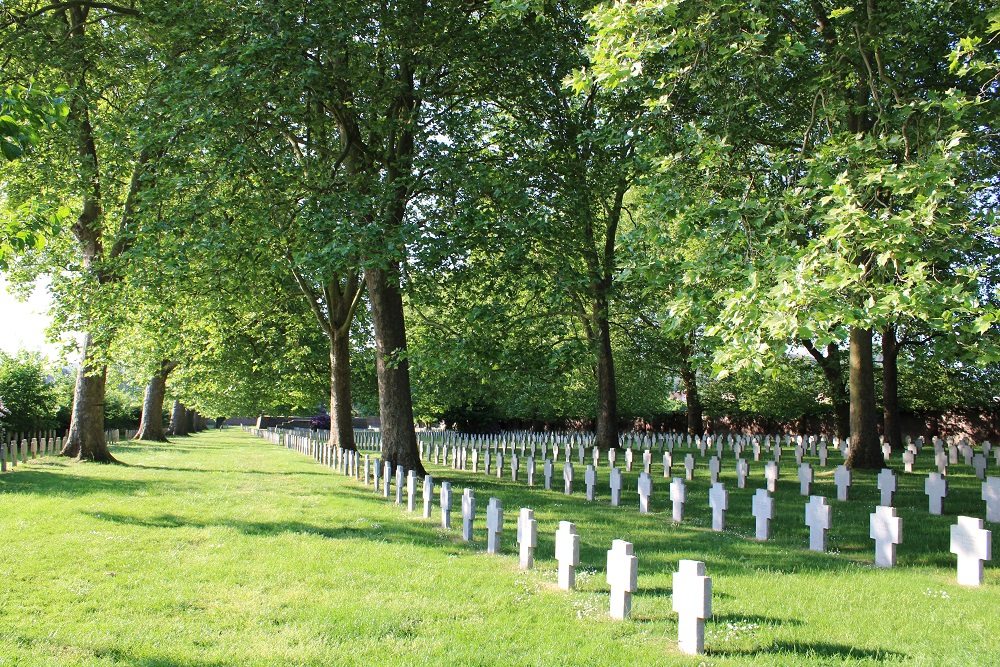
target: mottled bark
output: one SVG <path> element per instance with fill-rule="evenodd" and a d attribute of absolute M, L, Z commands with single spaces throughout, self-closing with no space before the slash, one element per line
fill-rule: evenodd
<path fill-rule="evenodd" d="M 71 418 L 70 427 L 62 449 L 61 455 L 83 460 L 108 463 L 116 462 L 107 445 L 104 428 L 104 419 L 106 376 L 106 366 L 93 367 L 90 360 L 91 336 L 85 333 L 84 338 L 81 363 L 76 382 Z"/>
<path fill-rule="evenodd" d="M 330 387 L 331 445 L 351 450 L 355 449 L 352 406 L 350 348 L 349 336 L 345 333 L 335 333 L 329 338 L 330 348 L 331 376 Z"/>
<path fill-rule="evenodd" d="M 409 470 L 415 470 L 420 477 L 426 474 L 420 458 L 415 432 L 413 414 L 402 297 L 399 286 L 399 274 L 397 265 L 388 270 L 368 269 L 364 274 L 370 301 L 376 340 L 376 355 L 382 442 L 382 459 Z"/>
<path fill-rule="evenodd" d="M 850 332 L 850 397 L 851 439 L 849 452 L 846 464 L 851 468 L 861 468 L 876 469 L 882 467 L 883 459 L 877 432 L 877 410 L 875 398 L 874 373 L 872 354 L 872 331 L 868 329 L 852 328 Z"/>
<path fill-rule="evenodd" d="M 899 412 L 898 389 L 898 363 L 899 345 L 895 327 L 891 325 L 882 330 L 882 341 L 883 363 L 882 371 L 883 381 L 883 427 L 885 439 L 895 453 L 902 450 L 902 431 Z"/>
<path fill-rule="evenodd" d="M 604 449 L 618 447 L 619 437 L 617 409 L 617 387 L 610 333 L 610 325 L 608 315 L 608 305 L 606 296 L 602 296 L 597 299 L 594 310 L 594 317 L 597 351 L 596 375 L 598 392 L 598 402 L 595 444 Z"/>
<path fill-rule="evenodd" d="M 158 370 L 152 377 L 147 385 L 144 397 L 143 408 L 139 428 L 134 439 L 141 440 L 162 442 L 167 440 L 163 422 L 163 405 L 165 394 L 167 376 L 177 364 L 163 359 Z"/>
<path fill-rule="evenodd" d="M 696 372 L 686 358 L 681 364 L 680 373 L 686 396 L 686 404 L 687 432 L 691 435 L 702 435 L 704 431 L 703 407 L 698 388 Z"/>
<path fill-rule="evenodd" d="M 171 413 L 169 429 L 169 434 L 175 436 L 180 436 L 189 434 L 187 410 L 179 400 L 175 400 L 173 406 Z"/>

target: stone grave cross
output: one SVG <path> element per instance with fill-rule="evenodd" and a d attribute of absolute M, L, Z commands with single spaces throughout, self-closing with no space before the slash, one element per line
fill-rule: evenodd
<path fill-rule="evenodd" d="M 825 498 L 821 496 L 811 496 L 809 501 L 805 506 L 805 524 L 810 528 L 809 547 L 812 551 L 824 552 L 826 548 L 826 534 L 831 524 L 832 511 Z"/>
<path fill-rule="evenodd" d="M 897 516 L 895 508 L 888 506 L 877 506 L 874 513 L 870 514 L 870 538 L 875 541 L 875 566 L 886 568 L 896 566 L 896 546 L 902 541 L 902 519 Z"/>
<path fill-rule="evenodd" d="M 649 503 L 652 492 L 652 480 L 650 474 L 643 472 L 639 474 L 638 483 L 639 505 L 639 513 L 644 514 L 649 513 Z"/>
<path fill-rule="evenodd" d="M 958 559 L 957 578 L 959 584 L 970 586 L 981 586 L 983 581 L 983 562 L 991 559 L 991 532 L 983 528 L 983 520 L 971 517 L 959 516 L 957 524 L 951 526 L 950 535 L 950 552 L 957 555 Z"/>
<path fill-rule="evenodd" d="M 537 545 L 537 522 L 534 518 L 534 514 L 533 509 L 527 508 L 521 508 L 519 515 L 517 526 L 517 541 L 519 545 L 519 564 L 521 569 L 530 569 L 533 567 L 534 555 L 534 551 Z"/>
<path fill-rule="evenodd" d="M 712 510 L 712 529 L 715 531 L 723 531 L 725 527 L 725 517 L 728 506 L 729 495 L 723 484 L 716 482 L 710 487 L 709 494 L 709 504 Z"/>
<path fill-rule="evenodd" d="M 495 497 L 491 497 L 488 504 L 487 511 L 487 553 L 494 554 L 498 554 L 500 550 L 500 537 L 503 527 L 503 511 L 501 501 Z"/>
<path fill-rule="evenodd" d="M 634 554 L 632 544 L 623 540 L 615 539 L 612 545 L 612 549 L 607 552 L 607 582 L 611 588 L 610 605 L 610 617 L 620 620 L 627 618 L 631 611 L 632 593 L 637 591 L 637 575 L 638 569 L 637 558 Z"/>
<path fill-rule="evenodd" d="M 560 521 L 555 540 L 555 557 L 558 562 L 558 587 L 563 590 L 573 590 L 575 586 L 575 569 L 580 563 L 580 538 L 573 523 L 566 521 Z"/>
<path fill-rule="evenodd" d="M 756 539 L 760 541 L 768 540 L 770 536 L 770 525 L 773 518 L 774 510 L 774 502 L 768 491 L 762 487 L 756 490 L 752 500 L 752 514 L 755 518 L 756 528 Z"/>
<path fill-rule="evenodd" d="M 691 560 L 680 560 L 677 572 L 672 575 L 672 610 L 678 614 L 678 647 L 681 652 L 688 654 L 704 654 L 704 620 L 711 616 L 712 580 L 705 575 L 705 566 L 703 562 Z"/>

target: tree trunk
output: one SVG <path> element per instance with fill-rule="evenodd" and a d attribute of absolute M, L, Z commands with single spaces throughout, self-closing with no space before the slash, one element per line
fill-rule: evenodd
<path fill-rule="evenodd" d="M 330 406 L 331 428 L 329 442 L 330 446 L 338 446 L 344 449 L 355 450 L 353 423 L 351 385 L 350 345 L 349 335 L 335 331 L 328 337 L 330 345 L 331 376 L 330 383 Z"/>
<path fill-rule="evenodd" d="M 153 375 L 146 388 L 140 424 L 134 439 L 141 440 L 162 442 L 167 440 L 163 424 L 163 406 L 167 377 L 175 365 L 167 360 L 163 360 L 160 365 L 160 369 Z"/>
<path fill-rule="evenodd" d="M 883 368 L 883 425 L 885 440 L 895 453 L 902 449 L 902 438 L 898 399 L 898 358 L 899 348 L 895 326 L 889 325 L 882 331 Z"/>
<path fill-rule="evenodd" d="M 389 271 L 373 268 L 365 271 L 365 280 L 370 300 L 376 341 L 376 355 L 382 442 L 382 459 L 409 470 L 415 470 L 418 476 L 423 476 L 425 471 L 420 460 L 414 426 L 402 296 L 399 287 L 398 266 L 393 264 Z"/>
<path fill-rule="evenodd" d="M 849 468 L 864 468 L 875 469 L 883 466 L 883 457 L 880 449 L 877 431 L 877 421 L 872 354 L 872 333 L 870 329 L 850 328 L 850 402 L 851 440 L 848 458 L 846 463 Z"/>
<path fill-rule="evenodd" d="M 227 418 L 225 417 L 216 417 L 215 420 L 215 429 L 219 430 L 223 429 Z"/>
<path fill-rule="evenodd" d="M 702 435 L 704 431 L 703 408 L 697 384 L 696 373 L 686 358 L 682 363 L 680 371 L 681 378 L 685 388 L 686 400 L 687 432 L 691 435 Z"/>
<path fill-rule="evenodd" d="M 843 440 L 849 439 L 851 431 L 850 412 L 850 396 L 843 375 L 841 363 L 841 349 L 837 343 L 828 343 L 825 355 L 816 348 L 810 340 L 803 340 L 802 344 L 808 350 L 822 370 L 830 392 L 835 419 L 836 435 Z"/>
<path fill-rule="evenodd" d="M 96 369 L 90 366 L 89 356 L 91 341 L 90 334 L 84 334 L 81 364 L 76 381 L 70 426 L 61 454 L 81 460 L 109 463 L 116 462 L 107 445 L 104 429 L 104 418 L 106 375 L 106 366 Z"/>
<path fill-rule="evenodd" d="M 185 410 L 186 420 L 186 433 L 197 433 L 197 413 L 195 410 L 187 409 Z"/>
<path fill-rule="evenodd" d="M 617 388 L 608 314 L 607 297 L 600 297 L 596 300 L 594 316 L 596 327 L 598 355 L 596 372 L 598 388 L 598 402 L 595 445 L 603 449 L 618 447 L 619 437 L 617 410 Z"/>
<path fill-rule="evenodd" d="M 185 407 L 179 400 L 175 400 L 171 414 L 169 429 L 170 435 L 177 436 L 188 435 L 187 425 L 188 421 Z"/>

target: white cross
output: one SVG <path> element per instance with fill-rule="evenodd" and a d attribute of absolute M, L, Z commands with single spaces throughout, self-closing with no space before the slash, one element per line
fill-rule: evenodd
<path fill-rule="evenodd" d="M 643 452 L 643 465 L 645 473 L 650 474 L 651 472 L 652 452 L 648 449 Z"/>
<path fill-rule="evenodd" d="M 497 461 L 496 475 L 497 479 L 501 479 L 503 475 L 504 459 L 504 455 L 501 453 L 497 453 L 496 461 Z"/>
<path fill-rule="evenodd" d="M 383 494 L 385 498 L 389 498 L 391 481 L 393 476 L 393 466 L 391 462 L 386 461 L 384 465 L 384 489 Z"/>
<path fill-rule="evenodd" d="M 715 531 L 723 531 L 725 527 L 725 514 L 728 508 L 728 493 L 725 489 L 723 484 L 716 482 L 710 487 L 709 494 L 709 504 L 712 510 L 712 529 Z"/>
<path fill-rule="evenodd" d="M 897 517 L 895 508 L 887 506 L 877 506 L 874 513 L 870 514 L 870 538 L 875 541 L 875 564 L 879 567 L 888 568 L 896 565 L 896 545 L 901 543 L 902 537 L 902 519 Z"/>
<path fill-rule="evenodd" d="M 381 462 L 379 458 L 375 458 L 373 462 L 373 488 L 374 492 L 378 493 L 380 487 L 381 477 Z"/>
<path fill-rule="evenodd" d="M 592 455 L 593 465 L 595 469 L 599 466 L 600 454 L 600 450 L 596 445 L 592 449 Z"/>
<path fill-rule="evenodd" d="M 609 465 L 610 467 L 614 467 L 616 462 L 617 454 L 617 448 L 613 448 L 608 450 L 607 456 Z"/>
<path fill-rule="evenodd" d="M 625 450 L 626 472 L 630 472 L 632 471 L 634 455 L 632 449 L 630 448 Z"/>
<path fill-rule="evenodd" d="M 803 448 L 799 445 L 796 445 L 794 452 L 796 461 L 797 464 L 801 465 L 804 454 Z"/>
<path fill-rule="evenodd" d="M 981 497 L 986 503 L 987 508 L 986 515 L 986 521 L 993 523 L 1000 522 L 1000 477 L 996 477 L 990 476 L 982 485 L 982 492 Z"/>
<path fill-rule="evenodd" d="M 663 454 L 663 467 L 664 469 L 663 474 L 664 478 L 668 478 L 671 476 L 672 466 L 672 453 L 668 451 Z"/>
<path fill-rule="evenodd" d="M 773 518 L 774 501 L 766 489 L 761 488 L 757 489 L 752 499 L 752 514 L 755 518 L 756 522 L 756 539 L 762 541 L 768 540 L 770 536 L 770 523 Z"/>
<path fill-rule="evenodd" d="M 891 448 L 888 443 L 884 443 L 881 447 L 885 463 L 888 463 L 891 457 Z"/>
<path fill-rule="evenodd" d="M 711 578 L 705 576 L 705 566 L 703 562 L 691 560 L 680 560 L 677 572 L 672 575 L 672 610 L 678 614 L 678 647 L 681 652 L 694 655 L 704 653 L 704 620 L 711 616 L 712 584 Z"/>
<path fill-rule="evenodd" d="M 947 457 L 943 450 L 938 450 L 935 454 L 935 464 L 938 470 L 941 475 L 945 475 L 947 472 L 947 465 L 948 467 Z"/>
<path fill-rule="evenodd" d="M 777 460 L 766 462 L 765 467 L 765 477 L 767 490 L 773 494 L 776 490 L 776 483 L 779 477 L 779 470 Z"/>
<path fill-rule="evenodd" d="M 738 458 L 736 462 L 737 486 L 740 489 L 745 488 L 746 480 L 749 473 L 749 469 L 747 461 L 742 458 Z"/>
<path fill-rule="evenodd" d="M 488 449 L 485 453 L 484 466 L 484 474 L 488 476 L 491 474 L 492 465 L 491 464 L 491 453 Z"/>
<path fill-rule="evenodd" d="M 980 586 L 983 581 L 983 561 L 991 560 L 991 532 L 983 528 L 984 522 L 980 519 L 959 515 L 957 524 L 951 526 L 950 552 L 958 556 L 957 580 L 959 584 L 971 586 Z"/>
<path fill-rule="evenodd" d="M 439 495 L 439 502 L 441 509 L 441 527 L 450 530 L 451 526 L 451 514 L 452 494 L 450 482 L 442 482 Z"/>
<path fill-rule="evenodd" d="M 534 514 L 533 509 L 527 508 L 521 508 L 519 515 L 517 526 L 517 541 L 519 545 L 519 564 L 521 569 L 531 569 L 533 566 L 534 554 L 534 550 L 537 545 L 537 522 L 534 518 Z"/>
<path fill-rule="evenodd" d="M 473 537 L 473 526 L 476 504 L 474 492 L 471 488 L 465 488 L 462 498 L 463 536 L 463 540 L 467 542 L 472 541 Z"/>
<path fill-rule="evenodd" d="M 672 518 L 674 522 L 681 522 L 683 518 L 684 505 L 686 501 L 686 490 L 684 482 L 680 477 L 674 477 L 670 485 L 670 497 L 672 504 Z"/>
<path fill-rule="evenodd" d="M 488 504 L 487 513 L 487 553 L 496 554 L 500 552 L 500 536 L 503 526 L 503 511 L 501 501 L 497 498 L 491 497 Z"/>
<path fill-rule="evenodd" d="M 610 616 L 615 619 L 625 619 L 630 615 L 632 594 L 637 590 L 637 557 L 633 555 L 633 545 L 623 540 L 613 540 L 612 549 L 607 552 L 607 582 L 611 588 L 610 611 Z"/>
<path fill-rule="evenodd" d="M 402 504 L 402 497 L 404 484 L 405 470 L 400 464 L 396 468 L 396 498 L 395 500 L 396 504 Z"/>
<path fill-rule="evenodd" d="M 564 492 L 567 495 L 571 495 L 573 488 L 573 478 L 574 476 L 572 462 L 566 461 L 563 466 Z"/>
<path fill-rule="evenodd" d="M 976 454 L 972 459 L 972 466 L 978 479 L 982 480 L 985 479 L 985 475 L 987 466 L 987 462 L 986 457 L 982 454 Z"/>
<path fill-rule="evenodd" d="M 755 441 L 752 446 L 752 449 L 754 461 L 759 461 L 761 453 L 761 447 L 759 443 Z"/>
<path fill-rule="evenodd" d="M 805 524 L 810 528 L 809 549 L 815 551 L 822 552 L 826 551 L 826 532 L 830 528 L 832 511 L 825 498 L 821 496 L 811 496 L 809 501 L 805 506 Z"/>
<path fill-rule="evenodd" d="M 612 466 L 610 473 L 611 505 L 616 506 L 620 505 L 622 483 L 621 472 L 618 468 Z"/>
<path fill-rule="evenodd" d="M 947 481 L 941 473 L 937 472 L 933 472 L 928 475 L 925 481 L 924 489 L 929 501 L 929 513 L 933 515 L 942 515 L 942 501 L 947 496 L 948 486 Z"/>
<path fill-rule="evenodd" d="M 820 445 L 818 452 L 820 464 L 821 466 L 826 467 L 828 458 L 828 448 L 825 442 Z"/>
<path fill-rule="evenodd" d="M 430 519 L 431 515 L 433 495 L 433 479 L 431 475 L 426 475 L 423 484 L 423 519 Z"/>
<path fill-rule="evenodd" d="M 800 463 L 798 470 L 798 477 L 800 484 L 800 494 L 804 496 L 810 495 L 810 486 L 813 480 L 813 471 L 811 465 L 808 463 Z"/>
<path fill-rule="evenodd" d="M 534 457 L 532 456 L 527 458 L 526 462 L 527 474 L 527 482 L 529 486 L 534 486 L 534 479 L 536 470 L 535 461 Z"/>
<path fill-rule="evenodd" d="M 638 483 L 639 505 L 639 513 L 644 514 L 649 512 L 649 503 L 652 492 L 652 480 L 650 474 L 643 472 L 639 474 Z"/>
<path fill-rule="evenodd" d="M 709 461 L 710 482 L 714 484 L 714 483 L 718 482 L 718 478 L 720 469 L 720 461 L 718 457 L 712 456 Z"/>
<path fill-rule="evenodd" d="M 551 459 L 545 459 L 543 466 L 544 486 L 545 490 L 551 490 L 551 482 L 553 474 L 553 463 Z"/>
<path fill-rule="evenodd" d="M 691 454 L 687 454 L 684 461 L 684 464 L 686 472 L 686 479 L 690 481 L 693 477 L 695 462 L 693 457 Z"/>
<path fill-rule="evenodd" d="M 903 452 L 902 458 L 904 465 L 904 471 L 908 473 L 913 473 L 913 465 L 915 460 L 915 456 L 913 452 L 909 449 Z"/>
<path fill-rule="evenodd" d="M 877 485 L 881 495 L 880 505 L 887 506 L 892 506 L 893 496 L 897 488 L 895 472 L 888 468 L 883 468 L 877 477 Z"/>
<path fill-rule="evenodd" d="M 587 501 L 594 501 L 595 497 L 596 479 L 596 470 L 594 465 L 587 465 L 585 473 L 586 495 Z"/>
<path fill-rule="evenodd" d="M 416 478 L 416 474 L 415 470 L 409 470 L 407 476 L 407 509 L 411 512 L 415 511 Z"/>
<path fill-rule="evenodd" d="M 580 538 L 573 523 L 561 520 L 555 538 L 555 557 L 558 562 L 558 587 L 563 590 L 571 590 L 575 588 L 575 569 L 580 563 Z"/>
<path fill-rule="evenodd" d="M 585 459 L 585 448 L 582 443 L 578 445 L 578 463 L 583 466 Z"/>

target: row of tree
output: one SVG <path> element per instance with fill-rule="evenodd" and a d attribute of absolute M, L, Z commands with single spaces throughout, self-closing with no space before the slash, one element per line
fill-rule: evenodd
<path fill-rule="evenodd" d="M 146 412 L 160 415 L 167 377 L 186 404 L 204 414 L 239 414 L 273 405 L 308 406 L 320 386 L 328 387 L 333 443 L 353 448 L 352 390 L 374 365 L 385 459 L 418 470 L 410 364 L 427 395 L 465 394 L 465 405 L 500 404 L 508 417 L 530 416 L 542 403 L 571 415 L 570 395 L 590 395 L 598 445 L 617 446 L 620 394 L 683 392 L 691 432 L 703 429 L 699 377 L 768 373 L 811 356 L 822 372 L 839 435 L 852 437 L 850 465 L 877 464 L 879 405 L 887 438 L 898 447 L 899 352 L 909 347 L 932 348 L 937 363 L 980 370 L 992 361 L 996 329 L 997 15 L 985 2 L 855 3 L 791 0 L 746 4 L 653 0 L 625 3 L 402 0 L 396 3 L 285 0 L 105 2 L 14 0 L 0 9 L 1 84 L 59 91 L 57 129 L 21 140 L 36 147 L 5 168 L 0 185 L 5 220 L 59 228 L 44 248 L 23 254 L 13 272 L 22 280 L 51 274 L 62 326 L 86 333 L 66 455 L 109 461 L 102 420 L 108 362 L 124 359 L 148 375 Z M 875 353 L 881 351 L 882 400 L 876 395 Z M 352 351 L 361 351 L 362 368 L 352 368 Z"/>

